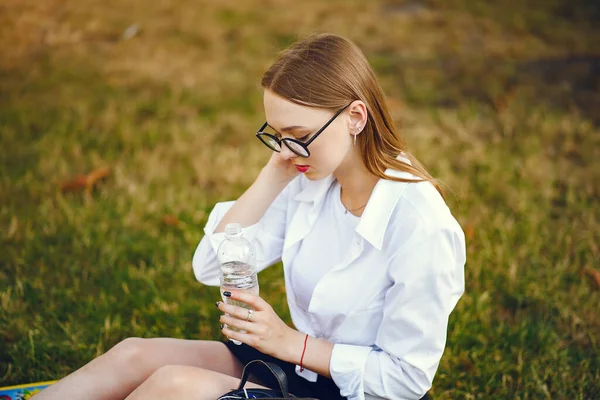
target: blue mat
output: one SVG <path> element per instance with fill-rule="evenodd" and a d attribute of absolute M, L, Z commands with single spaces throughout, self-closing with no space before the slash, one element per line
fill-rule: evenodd
<path fill-rule="evenodd" d="M 32 396 L 48 386 L 56 382 L 57 381 L 48 381 L 44 382 L 40 382 L 20 385 L 5 387 L 0 388 L 0 400 L 26 400 L 32 397 Z"/>

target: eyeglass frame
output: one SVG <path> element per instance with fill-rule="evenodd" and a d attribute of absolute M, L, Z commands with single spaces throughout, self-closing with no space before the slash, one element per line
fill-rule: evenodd
<path fill-rule="evenodd" d="M 303 143 L 297 139 L 289 138 L 278 138 L 273 135 L 263 131 L 268 125 L 268 122 L 265 122 L 259 130 L 257 131 L 255 136 L 266 146 L 271 150 L 280 153 L 282 146 L 282 141 L 288 148 L 288 149 L 298 156 L 304 158 L 310 157 L 310 150 L 307 148 L 340 114 L 352 104 L 352 102 L 337 111 L 330 120 L 315 133 L 308 141 Z M 266 136 L 276 141 L 280 148 L 280 150 L 274 149 L 263 140 L 261 136 Z M 303 148 L 306 151 L 307 155 L 299 154 L 287 144 L 288 141 L 296 144 Z"/>

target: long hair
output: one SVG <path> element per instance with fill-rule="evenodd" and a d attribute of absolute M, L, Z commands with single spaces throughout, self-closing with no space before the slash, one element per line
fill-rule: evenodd
<path fill-rule="evenodd" d="M 281 53 L 264 75 L 261 82 L 261 86 L 290 101 L 303 106 L 334 110 L 338 109 L 355 100 L 360 100 L 365 103 L 368 115 L 367 122 L 357 140 L 363 162 L 369 172 L 380 178 L 403 182 L 416 182 L 429 181 L 443 195 L 439 184 L 414 157 L 406 151 L 406 146 L 399 131 L 394 125 L 385 102 L 383 91 L 370 65 L 360 49 L 348 39 L 332 34 L 313 34 L 295 43 Z M 389 168 L 393 170 L 407 172 L 419 179 L 408 179 L 388 176 L 384 172 Z M 403 152 L 409 160 L 411 165 L 396 158 Z"/>

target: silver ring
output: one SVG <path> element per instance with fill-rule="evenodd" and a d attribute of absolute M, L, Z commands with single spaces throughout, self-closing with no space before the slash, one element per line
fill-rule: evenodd
<path fill-rule="evenodd" d="M 246 320 L 248 322 L 250 322 L 251 317 L 254 311 L 253 309 L 248 309 L 248 314 Z"/>

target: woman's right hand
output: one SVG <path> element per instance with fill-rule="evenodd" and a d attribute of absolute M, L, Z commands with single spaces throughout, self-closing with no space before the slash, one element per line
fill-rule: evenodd
<path fill-rule="evenodd" d="M 284 157 L 281 153 L 274 152 L 268 162 L 263 169 L 263 172 L 268 173 L 272 179 L 285 184 L 289 183 L 292 179 L 299 175 L 300 173 L 296 168 L 291 158 Z"/>

